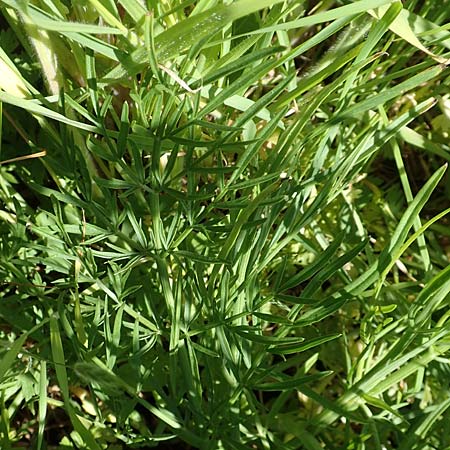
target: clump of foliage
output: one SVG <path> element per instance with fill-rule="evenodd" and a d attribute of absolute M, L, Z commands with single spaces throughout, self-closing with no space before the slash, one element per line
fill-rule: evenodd
<path fill-rule="evenodd" d="M 376 0 L 336 1 L 199 0 L 45 1 L 0 0 L 0 106 L 1 110 L 0 221 L 0 447 L 118 449 L 135 448 L 264 449 L 450 449 L 448 369 L 450 334 L 448 306 L 450 287 L 447 163 L 450 110 L 448 57 L 450 2 Z"/>

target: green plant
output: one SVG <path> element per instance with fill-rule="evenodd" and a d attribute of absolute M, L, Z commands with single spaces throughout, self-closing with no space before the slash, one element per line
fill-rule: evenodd
<path fill-rule="evenodd" d="M 442 248 L 449 192 L 441 188 L 450 149 L 445 142 L 448 30 L 449 10 L 430 2 L 375 0 L 322 3 L 278 1 L 159 1 L 84 2 L 0 0 L 6 40 L 0 55 L 3 73 L 0 94 L 3 114 L 1 160 L 14 160 L 0 166 L 0 275 L 3 281 L 0 300 L 2 350 L 1 447 L 7 449 L 19 443 L 91 449 L 173 445 L 204 449 L 282 448 L 286 449 L 447 448 L 450 444 L 443 428 L 448 415 L 447 358 L 450 343 L 446 309 L 450 287 L 448 257 Z M 421 158 L 425 176 L 405 167 L 405 155 Z M 24 146 L 39 157 L 22 160 Z M 60 426 L 61 434 L 49 435 L 52 422 Z"/>

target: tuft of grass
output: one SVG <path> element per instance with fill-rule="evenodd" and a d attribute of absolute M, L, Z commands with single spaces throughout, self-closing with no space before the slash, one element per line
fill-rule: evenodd
<path fill-rule="evenodd" d="M 0 0 L 0 373 L 0 448 L 124 449 L 142 447 L 217 449 L 417 449 L 450 447 L 445 425 L 449 418 L 448 362 L 450 329 L 447 310 L 450 288 L 448 212 L 449 110 L 449 2 L 376 0 L 310 2 L 237 0 L 82 2 Z"/>

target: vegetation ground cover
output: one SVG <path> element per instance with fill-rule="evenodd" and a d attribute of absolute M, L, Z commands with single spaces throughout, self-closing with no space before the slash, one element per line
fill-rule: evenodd
<path fill-rule="evenodd" d="M 450 115 L 449 75 L 450 1 L 380 0 L 267 1 L 167 0 L 80 1 L 54 0 L 0 0 L 0 448 L 73 449 L 185 448 L 196 449 L 450 449 L 449 349 L 450 247 L 448 174 Z"/>

